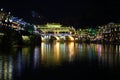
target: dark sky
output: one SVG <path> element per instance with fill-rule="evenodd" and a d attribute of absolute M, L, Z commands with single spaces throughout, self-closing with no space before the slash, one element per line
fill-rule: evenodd
<path fill-rule="evenodd" d="M 120 4 L 118 0 L 118 2 L 114 0 L 113 1 L 109 0 L 103 1 L 103 2 L 100 0 L 2 0 L 4 1 L 0 1 L 0 7 L 6 8 L 4 9 L 12 12 L 12 14 L 22 17 L 27 20 L 30 21 L 28 20 L 32 21 L 33 19 L 31 19 L 31 11 L 35 11 L 37 13 L 41 16 L 43 16 L 39 19 L 34 19 L 34 20 L 42 22 L 59 22 L 63 24 L 79 26 L 79 25 L 83 25 L 87 26 L 92 25 L 103 24 L 111 22 L 119 22 L 120 20 Z"/>

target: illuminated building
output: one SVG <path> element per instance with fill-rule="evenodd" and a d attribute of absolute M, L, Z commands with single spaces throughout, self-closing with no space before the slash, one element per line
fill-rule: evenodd
<path fill-rule="evenodd" d="M 37 28 L 42 32 L 41 36 L 42 34 L 42 37 L 44 37 L 45 40 L 46 38 L 49 39 L 55 40 L 59 41 L 63 39 L 63 40 L 67 40 L 66 39 L 73 41 L 73 39 L 74 38 L 71 38 L 74 33 L 75 33 L 75 29 L 72 27 L 65 27 L 58 23 L 48 23 L 45 25 L 37 25 Z M 67 39 L 66 37 L 67 35 Z M 70 39 L 68 39 L 68 38 L 69 38 Z M 42 38 L 42 39 L 43 39 L 43 38 Z M 72 39 L 72 40 L 71 40 L 71 39 Z"/>
<path fill-rule="evenodd" d="M 102 33 L 103 37 L 103 40 L 109 42 L 114 42 L 112 43 L 117 42 L 119 42 L 120 40 L 120 24 L 116 23 L 118 24 L 112 23 L 110 23 L 104 26 L 103 27 L 103 35 Z"/>
<path fill-rule="evenodd" d="M 0 12 L 0 20 L 1 22 L 4 17 L 5 13 L 4 12 Z"/>

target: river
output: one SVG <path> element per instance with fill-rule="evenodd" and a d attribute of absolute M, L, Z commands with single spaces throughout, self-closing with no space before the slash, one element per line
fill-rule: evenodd
<path fill-rule="evenodd" d="M 107 79 L 111 79 L 111 78 L 115 79 L 116 78 L 118 79 L 120 75 L 120 45 L 99 44 L 87 44 L 83 43 L 67 42 L 59 43 L 61 42 L 51 42 L 53 43 L 42 42 L 40 46 L 36 46 L 20 47 L 14 47 L 10 49 L 1 50 L 0 53 L 0 80 L 29 80 L 52 79 L 56 80 L 61 79 L 61 80 L 66 78 L 69 79 L 83 79 L 81 78 L 88 79 L 103 79 L 106 77 Z"/>

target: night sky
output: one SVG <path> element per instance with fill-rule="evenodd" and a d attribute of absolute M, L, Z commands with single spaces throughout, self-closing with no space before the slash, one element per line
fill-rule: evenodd
<path fill-rule="evenodd" d="M 72 25 L 77 27 L 80 26 L 94 26 L 104 24 L 106 24 L 110 22 L 120 22 L 120 3 L 116 1 L 107 0 L 103 2 L 100 0 L 2 0 L 4 1 L 0 1 L 0 6 L 1 8 L 5 8 L 6 11 L 11 11 L 12 14 L 23 18 L 24 19 L 29 22 L 38 23 L 43 24 L 41 23 L 52 22 L 56 22 L 61 23 L 67 25 Z M 33 16 L 34 14 L 34 18 Z M 39 15 L 39 19 L 38 17 Z"/>

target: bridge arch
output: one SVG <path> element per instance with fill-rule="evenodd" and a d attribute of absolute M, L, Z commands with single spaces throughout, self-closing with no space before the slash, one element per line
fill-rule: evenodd
<path fill-rule="evenodd" d="M 53 36 L 55 35 L 51 36 L 50 40 L 51 39 L 52 40 L 60 41 L 60 38 L 57 36 Z"/>
<path fill-rule="evenodd" d="M 74 37 L 73 37 L 69 35 L 67 36 L 66 37 L 66 41 L 74 41 Z"/>
<path fill-rule="evenodd" d="M 44 42 L 45 40 L 43 36 L 39 36 L 41 37 L 41 41 Z"/>

